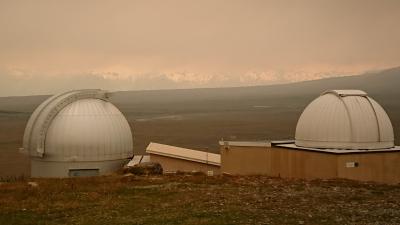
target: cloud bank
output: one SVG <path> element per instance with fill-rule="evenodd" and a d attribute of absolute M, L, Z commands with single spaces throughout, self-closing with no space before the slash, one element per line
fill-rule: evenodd
<path fill-rule="evenodd" d="M 22 95 L 58 92 L 69 88 L 96 87 L 121 90 L 130 89 L 181 88 L 228 86 L 281 83 L 360 73 L 365 71 L 398 66 L 400 59 L 400 30 L 397 25 L 400 20 L 400 0 L 344 0 L 334 1 L 312 0 L 293 1 L 269 0 L 209 0 L 197 1 L 175 0 L 160 1 L 150 0 L 123 0 L 111 1 L 101 0 L 63 1 L 41 0 L 35 1 L 1 0 L 0 5 L 0 95 Z"/>

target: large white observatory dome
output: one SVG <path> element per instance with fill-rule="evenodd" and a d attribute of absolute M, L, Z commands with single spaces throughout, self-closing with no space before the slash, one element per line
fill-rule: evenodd
<path fill-rule="evenodd" d="M 31 157 L 31 173 L 32 177 L 54 177 L 85 176 L 102 174 L 116 170 L 121 167 L 127 160 L 133 156 L 132 141 L 132 135 L 130 127 L 127 121 L 121 112 L 112 104 L 107 99 L 107 93 L 100 90 L 82 90 L 78 91 L 73 91 L 51 97 L 40 105 L 34 112 L 28 122 L 24 136 L 24 149 L 28 151 Z"/>
<path fill-rule="evenodd" d="M 295 144 L 300 147 L 321 148 L 346 149 L 381 149 L 394 147 L 394 137 L 392 124 L 388 116 L 382 107 L 364 92 L 359 90 L 333 90 L 325 92 L 308 105 L 300 117 L 297 124 L 295 138 Z"/>

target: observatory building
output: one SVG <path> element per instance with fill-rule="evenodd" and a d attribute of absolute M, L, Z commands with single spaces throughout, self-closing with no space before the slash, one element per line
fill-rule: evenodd
<path fill-rule="evenodd" d="M 374 100 L 361 90 L 332 90 L 323 93 L 306 107 L 298 120 L 295 136 L 295 140 L 255 142 L 239 142 L 221 141 L 221 172 L 236 174 L 264 174 L 272 176 L 313 179 L 318 178 L 342 178 L 366 181 L 374 181 L 388 183 L 400 183 L 400 146 L 395 146 L 393 128 L 390 120 L 384 109 Z"/>
<path fill-rule="evenodd" d="M 296 129 L 295 146 L 328 149 L 341 149 L 345 150 L 352 149 L 385 149 L 394 147 L 394 139 L 393 128 L 390 120 L 383 108 L 363 91 L 355 90 L 333 90 L 324 93 L 309 104 L 303 112 L 298 121 Z"/>
<path fill-rule="evenodd" d="M 108 96 L 106 92 L 101 90 L 84 90 L 72 91 L 57 95 L 51 97 L 45 101 L 34 111 L 27 124 L 24 135 L 23 142 L 23 150 L 29 154 L 31 159 L 31 177 L 57 177 L 88 176 L 99 175 L 114 171 L 122 167 L 133 155 L 133 145 L 131 129 L 127 121 L 124 116 L 113 104 L 108 101 Z"/>

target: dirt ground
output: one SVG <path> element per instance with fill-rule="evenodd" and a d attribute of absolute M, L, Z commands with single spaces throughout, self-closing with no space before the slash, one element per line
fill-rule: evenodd
<path fill-rule="evenodd" d="M 64 179 L 36 179 L 5 182 L 0 184 L 0 224 L 165 224 L 328 224 L 360 224 L 364 225 L 375 224 L 400 224 L 400 186 L 358 182 L 345 180 L 292 180 L 259 176 L 238 177 L 226 176 L 209 177 L 202 175 L 193 176 L 185 175 L 149 176 L 151 177 L 114 175 L 101 177 Z M 29 186 L 28 182 L 36 182 Z"/>
<path fill-rule="evenodd" d="M 27 176 L 30 174 L 30 167 L 29 160 L 28 156 L 20 153 L 18 148 L 22 147 L 22 140 L 25 126 L 30 114 L 18 113 L 0 113 L 0 178 L 12 177 Z"/>

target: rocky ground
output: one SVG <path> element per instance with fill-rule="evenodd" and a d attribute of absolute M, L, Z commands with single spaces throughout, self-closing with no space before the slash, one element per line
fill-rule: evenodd
<path fill-rule="evenodd" d="M 209 177 L 202 175 L 138 176 L 114 175 L 101 177 L 64 179 L 37 179 L 10 181 L 3 181 L 0 185 L 0 224 L 364 224 L 400 224 L 400 185 L 388 185 L 341 180 L 317 180 L 311 181 L 282 179 L 256 176 L 240 177 L 223 176 Z"/>

